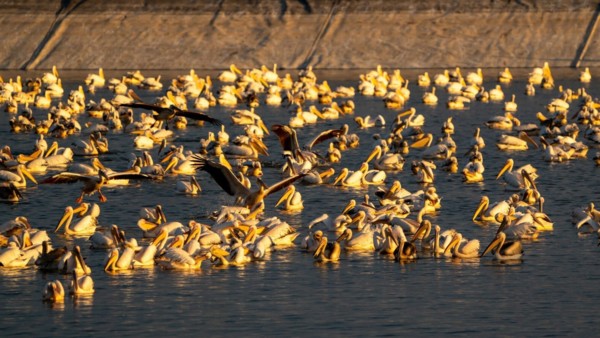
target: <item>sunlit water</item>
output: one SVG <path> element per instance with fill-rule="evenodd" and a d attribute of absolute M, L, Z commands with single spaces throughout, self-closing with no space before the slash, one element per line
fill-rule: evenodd
<path fill-rule="evenodd" d="M 543 161 L 541 149 L 508 153 L 498 151 L 494 144 L 501 132 L 487 129 L 483 124 L 489 117 L 503 114 L 503 103 L 471 103 L 468 110 L 450 112 L 445 106 L 447 94 L 438 89 L 440 103 L 434 107 L 422 106 L 420 99 L 425 90 L 410 84 L 411 98 L 406 107 L 413 106 L 426 117 L 425 130 L 437 136 L 447 116 L 454 116 L 460 169 L 468 162 L 462 155 L 476 127 L 481 127 L 487 145 L 483 152 L 486 170 L 484 184 L 464 184 L 460 175 L 437 171 L 435 182 L 443 207 L 433 221 L 444 229 L 455 228 L 469 238 L 479 238 L 485 247 L 493 237 L 497 227 L 473 224 L 471 217 L 482 195 L 488 195 L 492 202 L 507 198 L 511 194 L 495 176 L 508 157 L 513 157 L 517 166 L 530 163 L 539 169 L 538 187 L 546 200 L 546 211 L 555 223 L 555 231 L 542 234 L 537 241 L 524 243 L 525 256 L 520 264 L 510 265 L 494 262 L 491 256 L 472 262 L 425 258 L 403 265 L 372 254 L 343 254 L 339 264 L 315 265 L 312 256 L 294 248 L 272 252 L 265 261 L 250 264 L 242 268 L 213 269 L 207 264 L 197 273 L 166 272 L 156 268 L 111 275 L 102 272 L 105 251 L 92 251 L 84 238 L 73 239 L 53 234 L 54 246 L 79 244 L 92 270 L 96 291 L 93 297 L 74 299 L 67 296 L 64 305 L 47 305 L 41 299 L 43 287 L 48 280 L 60 279 L 66 287 L 71 277 L 28 269 L 22 270 L 0 269 L 2 334 L 28 336 L 105 336 L 111 334 L 138 336 L 145 331 L 162 336 L 182 334 L 198 336 L 233 335 L 387 336 L 456 334 L 516 336 L 581 336 L 597 332 L 597 284 L 600 279 L 599 258 L 596 236 L 579 236 L 570 222 L 570 210 L 597 199 L 597 169 L 591 159 L 596 150 L 591 148 L 587 159 L 552 165 Z M 118 224 L 129 236 L 142 237 L 136 225 L 140 208 L 163 204 L 168 219 L 186 223 L 191 219 L 207 222 L 206 216 L 220 205 L 232 203 L 232 198 L 222 191 L 205 172 L 197 173 L 203 191 L 197 198 L 174 194 L 175 177 L 169 177 L 160 182 L 142 182 L 133 186 L 104 190 L 109 202 L 101 205 L 100 225 Z M 397 111 L 385 109 L 380 99 L 356 95 L 356 115 L 299 129 L 300 144 L 304 144 L 322 130 L 347 124 L 361 137 L 361 147 L 344 153 L 341 166 L 355 170 L 372 149 L 374 133 L 387 134 Z M 0 223 L 23 214 L 27 216 L 33 226 L 52 231 L 67 205 L 73 205 L 81 186 L 64 184 L 30 187 L 24 191 L 25 200 L 16 205 L 2 204 Z M 299 186 L 306 208 L 299 214 L 284 213 L 272 207 L 280 194 L 268 198 L 266 216 L 278 216 L 296 227 L 301 234 L 298 241 L 307 234 L 307 223 L 323 213 L 338 214 L 350 198 L 360 199 L 368 192 L 372 197 L 376 188 L 348 189 L 325 186 Z M 540 89 L 535 97 L 524 96 L 525 77 L 522 73 L 513 84 L 503 88 L 508 99 L 515 92 L 519 106 L 517 116 L 524 123 L 536 121 L 535 113 L 541 110 L 558 92 Z M 109 138 L 111 152 L 100 157 L 105 164 L 116 170 L 126 169 L 129 154 L 135 152 L 131 135 L 110 133 Z M 14 153 L 31 152 L 35 135 L 16 135 L 9 132 L 8 113 L 0 115 L 0 143 L 12 145 Z M 282 163 L 281 148 L 274 135 L 265 138 L 271 155 L 263 159 L 266 183 L 280 180 L 278 165 Z M 190 126 L 184 131 L 178 131 L 173 143 L 197 151 L 199 139 L 215 128 Z M 404 172 L 388 174 L 387 183 L 398 178 L 409 191 L 422 189 L 409 169 L 410 161 L 419 157 L 420 150 L 412 150 Z M 287 109 L 262 106 L 257 109 L 268 126 L 289 121 Z M 382 114 L 388 122 L 387 128 L 356 129 L 353 117 Z M 358 76 L 339 73 L 325 75 L 317 73 L 319 80 L 330 79 L 331 86 L 357 84 Z M 229 118 L 230 109 L 215 107 L 208 114 L 223 119 L 231 136 L 242 131 L 232 124 Z M 575 71 L 567 70 L 562 77 L 555 75 L 556 82 L 570 88 L 579 88 Z M 86 74 L 76 74 L 77 81 L 66 81 L 67 92 L 81 83 Z M 490 70 L 487 74 L 486 89 L 494 85 L 496 70 Z M 138 90 L 142 97 L 151 102 L 157 94 Z M 59 141 L 61 146 L 69 146 L 78 136 Z M 111 96 L 107 91 L 101 90 L 92 99 Z M 587 90 L 593 95 L 599 95 L 593 83 Z M 408 78 L 414 81 L 417 73 L 413 71 Z M 579 105 L 572 103 L 570 116 Z M 326 144 L 316 147 L 324 154 Z M 42 111 L 36 111 L 36 117 L 44 117 Z M 80 121 L 88 121 L 88 117 L 82 114 Z M 87 201 L 98 202 L 94 195 Z M 89 162 L 86 157 L 75 161 Z"/>

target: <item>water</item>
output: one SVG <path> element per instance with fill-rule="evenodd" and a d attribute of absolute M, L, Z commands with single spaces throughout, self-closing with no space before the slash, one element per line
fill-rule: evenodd
<path fill-rule="evenodd" d="M 510 194 L 495 176 L 509 156 L 519 166 L 531 162 L 539 171 L 538 187 L 546 200 L 546 211 L 555 223 L 554 231 L 542 233 L 537 241 L 524 243 L 525 256 L 521 263 L 513 265 L 494 262 L 490 256 L 474 262 L 424 258 L 413 263 L 399 264 L 373 254 L 343 254 L 339 264 L 315 264 L 311 256 L 295 248 L 272 252 L 265 261 L 237 268 L 214 269 L 205 264 L 201 272 L 168 272 L 155 268 L 110 275 L 101 270 L 106 252 L 90 250 L 85 239 L 53 235 L 54 246 L 78 244 L 92 269 L 96 292 L 91 299 L 66 297 L 64 305 L 48 305 L 41 301 L 42 290 L 47 281 L 57 279 L 67 285 L 71 277 L 29 269 L 0 269 L 2 334 L 14 336 L 104 336 L 111 334 L 139 336 L 143 331 L 162 336 L 184 335 L 221 336 L 227 335 L 394 336 L 405 334 L 432 335 L 446 334 L 502 336 L 580 336 L 593 333 L 599 323 L 594 311 L 597 307 L 595 294 L 600 274 L 596 236 L 579 236 L 570 222 L 570 210 L 596 200 L 597 170 L 591 158 L 596 150 L 591 149 L 587 159 L 558 164 L 544 163 L 541 150 L 531 149 L 525 152 L 499 152 L 493 144 L 501 132 L 487 129 L 483 124 L 489 117 L 502 114 L 503 104 L 473 102 L 467 111 L 450 111 L 445 108 L 447 94 L 438 89 L 440 103 L 435 108 L 422 105 L 419 100 L 425 90 L 410 84 L 411 98 L 406 107 L 413 106 L 426 117 L 425 131 L 437 135 L 447 116 L 454 116 L 460 169 L 468 162 L 462 155 L 476 127 L 481 127 L 487 145 L 484 150 L 485 180 L 482 184 L 464 184 L 460 175 L 437 171 L 435 185 L 443 198 L 442 209 L 432 220 L 444 229 L 455 228 L 467 238 L 479 238 L 485 247 L 493 237 L 497 227 L 476 225 L 470 219 L 482 195 L 487 195 L 492 202 L 507 198 Z M 100 225 L 119 224 L 129 236 L 142 237 L 136 225 L 140 208 L 163 204 L 168 219 L 186 223 L 191 219 L 206 221 L 206 216 L 218 206 L 233 202 L 205 172 L 197 174 L 203 191 L 198 197 L 175 195 L 175 177 L 167 177 L 163 182 L 142 182 L 134 186 L 104 190 L 109 202 L 101 205 Z M 16 205 L 1 204 L 1 222 L 22 215 L 27 216 L 34 227 L 50 230 L 54 228 L 67 205 L 74 205 L 80 185 L 35 185 L 24 190 L 25 200 Z M 273 207 L 280 193 L 268 198 L 266 216 L 278 216 L 296 227 L 303 237 L 307 233 L 306 224 L 324 212 L 336 215 L 351 198 L 361 199 L 366 192 L 372 196 L 376 188 L 356 189 L 299 186 L 306 208 L 299 214 L 284 213 Z M 356 114 L 298 130 L 301 145 L 326 128 L 336 128 L 346 122 L 361 138 L 361 147 L 345 152 L 339 170 L 343 165 L 355 170 L 372 149 L 374 133 L 388 134 L 389 129 L 357 130 L 352 117 L 382 114 L 390 124 L 397 112 L 384 108 L 380 99 L 355 96 Z M 513 84 L 504 88 L 507 99 L 515 92 L 519 106 L 518 117 L 524 123 L 536 121 L 535 113 L 541 110 L 558 91 L 539 90 L 536 97 L 523 96 L 525 69 Z M 100 157 L 105 164 L 116 170 L 126 169 L 128 153 L 134 152 L 131 134 L 108 134 L 111 152 Z M 14 153 L 31 152 L 35 136 L 9 133 L 8 114 L 1 114 L 0 143 L 12 145 Z M 197 151 L 199 139 L 215 128 L 190 126 L 184 131 L 178 131 L 173 143 Z M 412 150 L 403 172 L 389 174 L 386 183 L 398 178 L 410 192 L 421 188 L 407 166 L 420 152 Z M 287 123 L 290 116 L 284 108 L 271 108 L 264 105 L 257 109 L 269 127 L 274 123 Z M 320 80 L 330 79 L 331 86 L 357 84 L 356 73 L 317 73 Z M 263 163 L 282 164 L 281 149 L 275 136 L 265 138 L 270 154 Z M 580 88 L 573 70 L 555 70 L 556 82 L 569 88 Z M 242 128 L 231 125 L 228 109 L 216 107 L 208 113 L 225 121 L 230 136 L 240 132 Z M 279 180 L 278 167 L 266 165 L 264 179 L 269 184 Z M 66 92 L 81 84 L 85 74 L 73 73 L 66 82 Z M 486 88 L 492 88 L 496 70 L 486 70 Z M 61 146 L 69 146 L 78 136 L 59 141 Z M 138 91 L 150 102 L 156 93 Z M 110 97 L 106 91 L 100 91 L 91 98 Z M 586 90 L 597 97 L 599 91 L 592 85 Z M 404 74 L 411 80 L 416 79 L 417 71 Z M 569 116 L 579 104 L 573 102 Z M 79 121 L 87 121 L 89 117 L 82 115 Z M 316 147 L 324 152 L 327 144 Z M 89 162 L 86 157 L 75 161 Z M 96 196 L 85 200 L 96 202 Z"/>

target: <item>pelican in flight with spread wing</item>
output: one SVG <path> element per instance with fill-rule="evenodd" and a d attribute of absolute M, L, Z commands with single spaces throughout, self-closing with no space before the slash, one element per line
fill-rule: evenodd
<path fill-rule="evenodd" d="M 262 203 L 265 197 L 282 189 L 292 184 L 307 174 L 300 174 L 292 176 L 274 184 L 268 187 L 260 183 L 260 189 L 251 193 L 250 189 L 243 185 L 232 171 L 224 165 L 210 160 L 200 155 L 193 155 L 191 158 L 197 168 L 208 172 L 212 178 L 216 181 L 218 185 L 230 195 L 236 197 L 236 203 L 251 209 Z"/>
<path fill-rule="evenodd" d="M 83 184 L 82 191 L 80 197 L 76 199 L 76 203 L 82 203 L 84 195 L 91 195 L 98 191 L 99 199 L 102 202 L 106 202 L 106 197 L 101 193 L 101 188 L 112 180 L 129 179 L 146 179 L 153 178 L 153 176 L 139 173 L 120 173 L 108 174 L 103 170 L 99 170 L 98 175 L 81 175 L 83 174 L 65 172 L 54 175 L 41 182 L 42 183 L 73 183 L 80 180 Z"/>
<path fill-rule="evenodd" d="M 183 110 L 172 104 L 168 107 L 162 107 L 162 106 L 144 103 L 126 103 L 120 105 L 124 107 L 138 108 L 147 110 L 151 110 L 153 113 L 153 117 L 157 120 L 163 121 L 167 121 L 172 119 L 177 116 L 181 116 L 197 120 L 205 121 L 218 126 L 222 125 L 222 122 L 219 120 L 202 113 Z"/>

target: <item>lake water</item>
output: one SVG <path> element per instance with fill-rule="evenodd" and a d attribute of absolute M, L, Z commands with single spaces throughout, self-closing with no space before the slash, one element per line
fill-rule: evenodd
<path fill-rule="evenodd" d="M 428 335 L 529 336 L 582 336 L 595 334 L 600 320 L 596 318 L 598 303 L 596 283 L 600 281 L 600 252 L 595 235 L 579 236 L 570 221 L 571 210 L 598 199 L 598 169 L 591 159 L 596 151 L 591 148 L 587 158 L 559 164 L 544 163 L 541 150 L 531 149 L 524 152 L 500 152 L 494 144 L 501 131 L 487 129 L 483 123 L 492 116 L 503 114 L 503 103 L 472 102 L 467 110 L 451 111 L 444 106 L 448 95 L 438 88 L 439 104 L 432 108 L 419 103 L 426 89 L 415 86 L 417 71 L 403 72 L 410 79 L 411 99 L 404 107 L 414 107 L 426 117 L 425 131 L 437 135 L 447 116 L 454 116 L 460 169 L 469 161 L 463 155 L 475 129 L 480 126 L 487 145 L 483 150 L 486 180 L 480 184 L 464 184 L 461 175 L 436 170 L 435 185 L 443 198 L 440 213 L 431 219 L 444 229 L 455 228 L 467 238 L 479 238 L 484 248 L 493 238 L 498 227 L 477 225 L 470 220 L 481 196 L 486 194 L 492 202 L 507 198 L 511 194 L 495 176 L 509 156 L 517 166 L 530 163 L 539 170 L 538 188 L 546 200 L 545 210 L 554 222 L 554 231 L 542 233 L 537 241 L 524 243 L 525 256 L 521 263 L 513 265 L 496 262 L 489 255 L 475 262 L 422 258 L 413 263 L 399 264 L 374 254 L 343 253 L 339 264 L 315 264 L 312 257 L 296 248 L 274 251 L 264 260 L 240 268 L 214 269 L 205 263 L 201 272 L 186 273 L 163 271 L 157 267 L 112 275 L 101 270 L 106 252 L 90 250 L 88 240 L 52 234 L 53 246 L 80 244 L 95 281 L 96 294 L 88 299 L 65 298 L 63 306 L 42 303 L 42 289 L 49 280 L 60 279 L 66 287 L 71 277 L 29 269 L 0 269 L 1 331 L 3 336 L 139 336 L 145 332 L 157 336 L 281 336 L 399 336 L 407 334 Z M 205 217 L 220 205 L 234 202 L 204 171 L 196 174 L 203 190 L 197 198 L 174 194 L 175 176 L 122 188 L 103 189 L 109 201 L 101 205 L 100 225 L 119 224 L 129 236 L 142 237 L 136 224 L 140 208 L 163 204 L 167 218 L 185 223 L 192 219 L 210 223 Z M 361 138 L 361 147 L 343 153 L 342 163 L 333 167 L 356 169 L 373 147 L 373 133 L 387 134 L 397 111 L 386 109 L 380 99 L 355 96 L 356 114 L 298 130 L 301 145 L 326 128 L 337 128 L 346 122 Z M 37 185 L 24 190 L 25 200 L 17 204 L 0 204 L 0 223 L 20 215 L 27 216 L 34 227 L 52 231 L 67 205 L 74 205 L 81 185 Z M 304 238 L 307 224 L 322 213 L 338 214 L 350 198 L 361 199 L 365 193 L 372 195 L 376 188 L 348 189 L 327 186 L 299 186 L 306 208 L 299 214 L 289 214 L 273 208 L 281 193 L 268 197 L 265 216 L 277 216 L 295 226 Z M 521 70 L 512 84 L 504 87 L 507 100 L 515 92 L 519 106 L 517 117 L 524 123 L 537 121 L 535 116 L 558 92 L 539 89 L 533 98 L 523 95 L 527 70 Z M 99 157 L 106 165 L 116 170 L 125 169 L 133 146 L 133 135 L 108 133 L 110 153 Z M 8 120 L 11 116 L 5 113 L 0 114 L 0 143 L 11 145 L 15 153 L 30 153 L 34 146 L 35 134 L 10 134 Z M 190 126 L 185 131 L 177 131 L 172 143 L 197 152 L 200 139 L 217 128 Z M 386 183 L 398 178 L 409 192 L 422 189 L 410 171 L 410 161 L 419 158 L 420 150 L 411 150 L 404 172 L 389 173 Z M 267 125 L 289 121 L 287 109 L 262 105 L 257 110 Z M 317 73 L 320 81 L 329 79 L 332 87 L 358 84 L 357 74 L 341 72 Z M 357 129 L 353 117 L 382 114 L 388 122 L 387 128 Z M 555 70 L 555 82 L 573 90 L 582 86 L 576 79 L 576 70 Z M 243 131 L 229 120 L 230 109 L 215 107 L 207 113 L 224 121 L 230 136 Z M 281 150 L 276 136 L 265 137 L 270 153 L 263 163 L 282 163 Z M 65 78 L 66 93 L 82 83 L 86 73 L 74 73 Z M 280 180 L 279 167 L 265 166 L 264 179 L 269 184 Z M 494 86 L 497 70 L 485 70 L 487 88 Z M 105 89 L 86 99 L 112 97 Z M 594 82 L 585 88 L 596 97 L 600 92 Z M 136 90 L 149 102 L 158 94 Z M 67 147 L 80 135 L 57 141 Z M 163 72 L 163 83 L 186 70 L 172 74 Z M 576 101 L 571 106 L 569 117 L 579 105 Z M 36 117 L 43 118 L 43 112 L 36 109 Z M 88 158 L 75 158 L 79 162 L 89 162 Z M 96 195 L 85 199 L 97 203 Z M 79 122 L 90 119 L 82 114 Z M 324 152 L 327 144 L 316 147 Z M 41 76 L 41 72 L 23 76 Z"/>

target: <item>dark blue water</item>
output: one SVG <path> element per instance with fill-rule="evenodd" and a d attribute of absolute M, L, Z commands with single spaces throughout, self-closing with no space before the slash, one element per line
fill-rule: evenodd
<path fill-rule="evenodd" d="M 237 268 L 213 269 L 206 263 L 201 272 L 170 272 L 155 268 L 110 275 L 101 270 L 105 252 L 91 251 L 85 239 L 74 239 L 52 234 L 54 246 L 79 244 L 92 270 L 96 293 L 89 299 L 74 299 L 67 296 L 63 305 L 49 305 L 42 302 L 42 289 L 47 281 L 57 279 L 67 285 L 70 277 L 28 269 L 0 269 L 0 310 L 2 335 L 37 336 L 138 336 L 142 334 L 202 336 L 244 335 L 367 336 L 433 335 L 446 334 L 500 336 L 582 336 L 597 332 L 597 284 L 600 279 L 600 249 L 595 236 L 579 236 L 570 222 L 570 210 L 597 200 L 598 170 L 591 159 L 596 150 L 591 149 L 587 159 L 558 164 L 543 162 L 541 149 L 507 153 L 497 150 L 494 144 L 501 132 L 487 129 L 483 124 L 489 117 L 503 114 L 503 103 L 472 102 L 466 111 L 450 111 L 444 106 L 448 95 L 438 88 L 440 103 L 433 108 L 420 104 L 423 89 L 411 84 L 411 98 L 406 107 L 413 106 L 426 117 L 425 131 L 437 135 L 447 116 L 454 116 L 460 169 L 467 163 L 464 153 L 476 127 L 481 127 L 487 145 L 484 150 L 485 180 L 482 184 L 464 184 L 461 175 L 437 171 L 435 185 L 443 198 L 440 213 L 432 219 L 444 229 L 455 228 L 467 238 L 479 238 L 485 247 L 493 237 L 497 227 L 473 224 L 471 217 L 482 195 L 487 195 L 493 203 L 512 194 L 495 177 L 507 158 L 512 157 L 518 167 L 529 162 L 539 170 L 538 188 L 546 200 L 545 210 L 555 223 L 554 232 L 543 232 L 537 241 L 524 243 L 525 257 L 519 265 L 495 263 L 490 256 L 474 262 L 424 258 L 412 263 L 398 264 L 373 254 L 344 253 L 339 264 L 320 265 L 313 262 L 313 257 L 295 248 L 273 251 L 264 261 Z M 197 198 L 174 194 L 175 176 L 159 182 L 145 182 L 129 187 L 104 189 L 108 202 L 101 205 L 100 225 L 118 224 L 129 236 L 142 237 L 136 224 L 140 208 L 163 204 L 168 220 L 178 220 L 185 224 L 191 219 L 207 222 L 206 216 L 218 206 L 233 202 L 205 172 L 197 174 L 203 191 Z M 346 122 L 361 138 L 361 147 L 344 152 L 341 166 L 356 169 L 372 149 L 374 133 L 387 134 L 397 111 L 386 109 L 380 99 L 355 96 L 356 115 L 299 129 L 300 145 L 327 128 L 336 128 Z M 25 200 L 16 205 L 1 204 L 0 223 L 20 215 L 27 216 L 33 226 L 52 231 L 67 205 L 74 205 L 80 185 L 34 185 L 24 191 Z M 299 214 L 287 214 L 273 208 L 280 194 L 267 198 L 266 216 L 278 216 L 297 228 L 301 238 L 307 233 L 306 224 L 323 213 L 338 214 L 349 199 L 373 193 L 377 188 L 347 189 L 328 186 L 299 187 L 306 208 Z M 508 99 L 515 92 L 519 106 L 517 117 L 524 123 L 536 121 L 535 115 L 559 92 L 539 89 L 535 97 L 523 95 L 526 69 L 514 83 L 503 88 Z M 126 169 L 128 154 L 135 152 L 132 135 L 108 133 L 111 153 L 100 156 L 104 163 L 115 170 Z M 34 145 L 35 135 L 10 133 L 7 113 L 0 114 L 0 143 L 12 145 L 14 153 L 30 152 Z M 199 148 L 198 140 L 217 128 L 189 126 L 171 142 L 195 151 Z M 407 165 L 403 172 L 388 174 L 387 183 L 398 178 L 409 191 L 422 189 L 408 168 L 411 160 L 419 158 L 419 151 L 413 150 L 407 157 Z M 382 114 L 389 123 L 385 129 L 357 130 L 353 117 Z M 257 109 L 268 126 L 289 121 L 287 109 L 261 106 Z M 329 79 L 332 87 L 358 84 L 358 75 L 341 73 L 317 73 L 320 81 Z M 555 73 L 556 83 L 572 89 L 580 88 L 574 69 Z M 216 107 L 207 112 L 225 121 L 227 130 L 232 136 L 243 131 L 228 120 L 231 109 Z M 282 163 L 280 146 L 274 135 L 264 138 L 271 154 L 263 163 Z M 264 180 L 272 184 L 280 179 L 277 166 L 265 166 Z M 86 74 L 74 74 L 66 84 L 66 92 L 82 83 Z M 486 88 L 492 88 L 497 70 L 486 71 Z M 585 88 L 596 97 L 600 92 L 593 83 Z M 110 96 L 106 90 L 99 90 L 92 100 Z M 137 91 L 148 101 L 159 94 Z M 69 146 L 78 136 L 59 141 L 61 146 Z M 406 76 L 414 83 L 418 72 L 407 72 Z M 570 116 L 579 104 L 571 104 Z M 88 121 L 88 116 L 81 115 L 80 122 Z M 36 117 L 42 117 L 42 111 L 36 110 Z M 75 161 L 90 162 L 86 157 Z M 85 200 L 96 202 L 96 196 Z"/>

